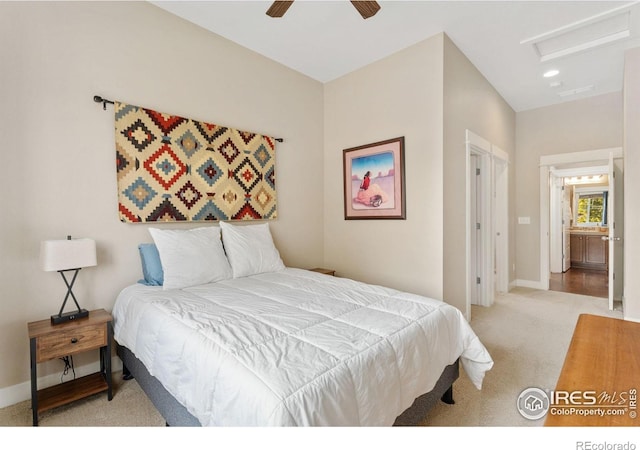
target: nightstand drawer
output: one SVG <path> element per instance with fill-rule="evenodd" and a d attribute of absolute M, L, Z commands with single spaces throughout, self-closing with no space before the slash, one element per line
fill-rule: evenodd
<path fill-rule="evenodd" d="M 40 362 L 69 355 L 107 345 L 107 332 L 105 324 L 99 324 L 75 328 L 67 331 L 60 331 L 37 338 L 36 355 L 37 362 Z"/>

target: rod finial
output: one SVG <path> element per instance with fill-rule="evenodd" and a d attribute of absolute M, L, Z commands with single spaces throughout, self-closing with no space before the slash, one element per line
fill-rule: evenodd
<path fill-rule="evenodd" d="M 106 105 L 107 103 L 112 104 L 114 104 L 114 102 L 110 100 L 104 98 L 98 95 L 94 95 L 93 100 L 97 103 L 102 103 L 103 105 L 103 109 L 106 110 Z"/>

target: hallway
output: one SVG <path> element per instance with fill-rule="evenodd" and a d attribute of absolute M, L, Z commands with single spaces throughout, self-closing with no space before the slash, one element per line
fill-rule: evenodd
<path fill-rule="evenodd" d="M 606 270 L 595 270 L 574 268 L 570 268 L 566 273 L 551 273 L 549 281 L 549 290 L 579 294 L 605 298 L 608 298 L 608 275 Z"/>

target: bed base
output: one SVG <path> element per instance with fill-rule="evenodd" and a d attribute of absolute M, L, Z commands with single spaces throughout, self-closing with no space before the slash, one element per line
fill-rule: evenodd
<path fill-rule="evenodd" d="M 123 376 L 124 380 L 135 378 L 145 393 L 165 420 L 167 426 L 201 426 L 200 422 L 164 388 L 160 382 L 151 375 L 139 359 L 127 348 L 116 344 L 117 353 L 123 363 Z M 397 417 L 394 426 L 414 426 L 423 421 L 427 414 L 439 400 L 449 404 L 454 404 L 453 395 L 453 383 L 459 376 L 459 361 L 458 360 L 445 368 L 432 391 L 418 397 L 410 407 Z"/>
<path fill-rule="evenodd" d="M 415 426 L 420 424 L 426 418 L 427 414 L 437 403 L 439 399 L 445 403 L 451 405 L 455 404 L 453 396 L 453 383 L 459 376 L 459 360 L 456 360 L 453 364 L 446 366 L 433 389 L 429 392 L 418 397 L 411 406 L 395 419 L 394 426 Z"/>
<path fill-rule="evenodd" d="M 128 348 L 117 345 L 117 353 L 123 363 L 123 378 L 128 379 L 135 378 L 138 383 L 156 408 L 164 418 L 167 426 L 201 426 L 200 422 L 181 404 L 169 393 L 155 377 L 151 376 L 146 368 L 143 364 Z"/>

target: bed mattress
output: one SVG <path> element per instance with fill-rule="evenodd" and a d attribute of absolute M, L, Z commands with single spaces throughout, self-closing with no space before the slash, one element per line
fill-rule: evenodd
<path fill-rule="evenodd" d="M 178 401 L 204 426 L 388 426 L 421 395 L 433 388 L 444 368 L 459 358 L 465 372 L 477 388 L 481 388 L 484 375 L 493 365 L 492 359 L 459 310 L 443 302 L 388 288 L 293 268 L 280 271 L 227 280 L 178 290 L 164 290 L 160 287 L 135 284 L 122 290 L 113 308 L 115 340 L 130 350 Z"/>

